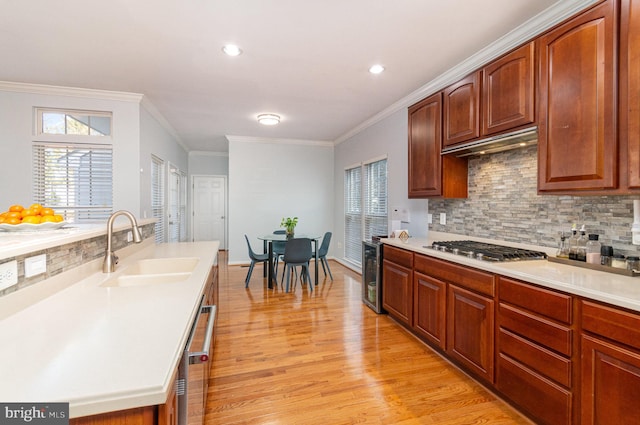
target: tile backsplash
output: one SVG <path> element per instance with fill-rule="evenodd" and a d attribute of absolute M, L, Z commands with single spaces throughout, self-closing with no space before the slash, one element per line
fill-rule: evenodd
<path fill-rule="evenodd" d="M 640 199 L 640 195 L 636 196 L 579 196 L 537 195 L 537 146 L 470 158 L 469 163 L 468 199 L 430 199 L 428 207 L 434 218 L 434 223 L 429 225 L 430 230 L 550 247 L 558 246 L 560 232 L 570 230 L 572 224 L 585 225 L 587 233 L 599 233 L 601 243 L 613 246 L 615 251 L 627 255 L 640 253 L 640 246 L 631 245 L 631 226 L 633 222 L 633 199 Z M 440 225 L 438 219 L 441 213 L 447 213 L 446 225 Z"/>

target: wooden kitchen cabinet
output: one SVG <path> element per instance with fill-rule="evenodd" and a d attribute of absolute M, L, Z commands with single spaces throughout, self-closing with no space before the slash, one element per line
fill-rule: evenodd
<path fill-rule="evenodd" d="M 571 424 L 574 416 L 574 395 L 572 390 L 574 379 L 573 357 L 572 296 L 541 288 L 501 276 L 498 281 L 499 295 L 497 342 L 498 355 L 497 360 L 496 385 L 500 392 L 521 408 L 538 423 L 551 424 Z"/>
<path fill-rule="evenodd" d="M 581 340 L 582 362 L 582 373 L 581 424 L 616 424 L 637 423 L 640 413 L 638 402 L 640 398 L 640 317 L 634 313 L 588 301 L 582 301 L 582 324 L 583 334 Z"/>
<path fill-rule="evenodd" d="M 477 71 L 444 89 L 443 93 L 444 99 L 443 107 L 444 125 L 443 146 L 450 146 L 471 140 L 480 136 L 480 115 L 481 71 Z"/>
<path fill-rule="evenodd" d="M 539 61 L 540 75 L 538 113 L 539 130 L 538 165 L 538 189 L 539 193 L 588 191 L 617 188 L 618 182 L 618 147 L 616 131 L 616 47 L 617 19 L 616 0 L 608 0 L 539 37 Z"/>
<path fill-rule="evenodd" d="M 425 99 L 410 107 L 408 111 L 408 198 L 419 198 L 435 196 L 449 198 L 467 198 L 467 178 L 468 174 L 467 159 L 450 156 L 441 156 L 442 132 L 442 94 L 438 93 Z"/>
<path fill-rule="evenodd" d="M 413 322 L 413 252 L 397 248 L 388 245 L 384 247 L 382 278 L 383 280 L 383 307 L 389 314 L 402 323 L 411 327 Z"/>
<path fill-rule="evenodd" d="M 494 61 L 485 67 L 482 72 L 483 79 L 482 90 L 482 121 L 481 135 L 486 136 L 515 129 L 535 122 L 535 42 L 531 42 Z"/>
<path fill-rule="evenodd" d="M 622 168 L 621 176 L 626 178 L 626 182 L 623 181 L 623 187 L 631 189 L 640 189 L 640 0 L 621 0 L 620 58 L 619 98 L 620 102 L 619 112 L 621 153 L 620 163 Z"/>
<path fill-rule="evenodd" d="M 415 254 L 414 259 L 414 323 L 413 328 L 416 333 L 441 350 L 446 350 L 446 301 L 447 287 L 445 282 L 427 275 L 434 264 L 429 257 L 423 255 Z"/>

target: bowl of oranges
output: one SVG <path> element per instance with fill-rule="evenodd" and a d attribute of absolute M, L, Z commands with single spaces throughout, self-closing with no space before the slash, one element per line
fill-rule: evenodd
<path fill-rule="evenodd" d="M 11 231 L 33 231 L 47 229 L 58 229 L 66 224 L 62 215 L 56 214 L 54 210 L 50 208 L 44 207 L 39 204 L 35 203 L 28 207 L 24 207 L 18 204 L 12 205 L 5 211 L 0 213 L 0 230 Z"/>

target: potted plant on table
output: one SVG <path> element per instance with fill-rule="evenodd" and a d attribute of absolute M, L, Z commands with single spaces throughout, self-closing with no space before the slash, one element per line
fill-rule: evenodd
<path fill-rule="evenodd" d="M 282 219 L 281 224 L 280 226 L 285 228 L 287 237 L 289 238 L 293 237 L 294 233 L 295 227 L 296 226 L 298 221 L 298 217 L 294 217 L 292 218 L 288 217 Z"/>

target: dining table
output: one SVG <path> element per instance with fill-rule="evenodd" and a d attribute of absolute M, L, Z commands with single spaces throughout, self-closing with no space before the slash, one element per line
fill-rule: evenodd
<path fill-rule="evenodd" d="M 273 251 L 273 241 L 283 241 L 285 242 L 292 237 L 285 234 L 270 233 L 257 238 L 263 241 L 263 252 L 268 254 L 268 265 L 265 264 L 264 269 L 264 273 L 268 278 L 268 287 L 273 289 L 273 283 L 275 282 L 277 288 L 277 281 L 274 270 Z M 322 235 L 310 234 L 300 234 L 296 233 L 293 237 L 298 238 L 310 238 L 314 246 L 314 257 L 315 261 L 314 274 L 314 282 L 317 286 L 319 277 L 318 268 L 318 242 L 322 237 Z"/>

